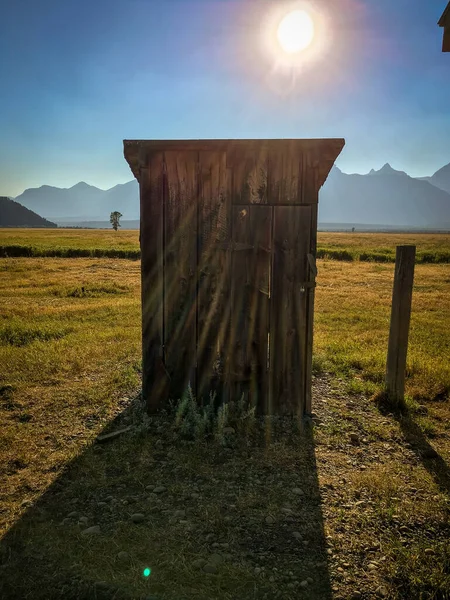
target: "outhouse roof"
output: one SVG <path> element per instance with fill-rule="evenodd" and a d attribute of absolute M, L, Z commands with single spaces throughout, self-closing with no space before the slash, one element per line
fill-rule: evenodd
<path fill-rule="evenodd" d="M 138 180 L 141 167 L 146 166 L 151 155 L 172 151 L 177 152 L 188 151 L 227 152 L 227 156 L 234 156 L 237 160 L 241 152 L 247 156 L 252 153 L 256 155 L 278 153 L 297 155 L 308 153 L 310 158 L 308 162 L 311 168 L 317 168 L 319 187 L 325 181 L 336 159 L 345 145 L 345 140 L 340 138 L 327 138 L 323 139 L 209 139 L 187 140 L 124 140 L 124 155 L 136 179 Z"/>

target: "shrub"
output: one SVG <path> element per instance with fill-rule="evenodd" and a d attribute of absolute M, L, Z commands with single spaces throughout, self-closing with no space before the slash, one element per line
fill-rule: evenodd
<path fill-rule="evenodd" d="M 239 401 L 232 401 L 222 404 L 216 410 L 216 394 L 211 391 L 209 401 L 205 406 L 200 406 L 190 386 L 185 395 L 178 402 L 172 403 L 172 411 L 175 417 L 173 425 L 174 429 L 183 439 L 200 441 L 213 438 L 222 445 L 231 445 L 235 433 L 240 434 L 249 434 L 253 431 L 255 423 L 255 408 L 247 405 L 243 394 Z"/>

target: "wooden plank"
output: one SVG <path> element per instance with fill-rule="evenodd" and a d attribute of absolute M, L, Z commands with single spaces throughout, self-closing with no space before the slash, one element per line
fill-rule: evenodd
<path fill-rule="evenodd" d="M 230 400 L 232 392 L 229 375 L 232 364 L 230 346 L 232 338 L 231 325 L 232 289 L 232 249 L 231 245 L 232 231 L 232 201 L 233 171 L 227 164 L 226 173 L 226 221 L 228 225 L 224 239 L 218 244 L 223 251 L 219 252 L 221 279 L 221 284 L 220 288 L 221 294 L 220 306 L 221 316 L 218 331 L 218 340 L 217 351 L 220 363 L 219 384 L 219 389 L 215 392 L 219 394 L 218 403 L 226 404 Z"/>
<path fill-rule="evenodd" d="M 196 354 L 196 287 L 197 265 L 197 217 L 198 183 L 198 152 L 192 151 L 181 152 L 169 151 L 165 153 L 166 190 L 164 218 L 165 222 L 164 289 L 164 351 L 165 365 L 171 379 L 170 396 L 175 399 L 181 398 L 186 391 L 189 384 L 195 390 Z"/>
<path fill-rule="evenodd" d="M 297 205 L 302 203 L 302 191 L 301 187 L 302 181 L 303 153 L 297 149 L 293 143 L 286 142 L 280 150 L 278 143 L 269 145 L 268 164 L 268 200 L 270 204 L 279 205 Z"/>
<path fill-rule="evenodd" d="M 155 412 L 164 405 L 168 390 L 168 381 L 163 362 L 164 317 L 163 310 L 163 196 L 164 192 L 163 177 L 163 154 L 155 153 L 149 158 L 147 166 L 142 167 L 140 171 L 140 230 L 141 252 L 141 295 L 142 317 L 142 391 L 149 413 Z"/>
<path fill-rule="evenodd" d="M 211 390 L 221 394 L 221 366 L 219 362 L 219 350 L 227 325 L 223 320 L 224 308 L 229 296 L 228 272 L 225 267 L 227 259 L 224 255 L 225 250 L 219 250 L 219 244 L 226 248 L 230 238 L 230 208 L 227 190 L 226 152 L 199 152 L 199 179 L 200 193 L 198 215 L 198 288 L 197 311 L 197 390 L 198 398 L 207 401 Z"/>
<path fill-rule="evenodd" d="M 321 157 L 317 149 L 315 148 L 306 150 L 303 155 L 302 182 L 302 203 L 311 206 L 310 219 L 309 255 L 315 264 L 317 245 L 317 232 L 319 189 L 327 175 L 333 163 L 326 162 L 325 170 L 321 170 Z M 305 375 L 302 383 L 303 387 L 304 401 L 304 413 L 310 415 L 312 412 L 312 373 L 313 351 L 314 315 L 315 293 L 315 286 L 311 286 L 307 291 L 306 316 Z M 315 283 L 316 275 L 311 267 L 310 261 L 308 261 L 308 273 L 306 278 L 310 283 Z"/>
<path fill-rule="evenodd" d="M 251 368 L 251 359 L 249 345 L 251 327 L 250 318 L 250 284 L 247 280 L 249 273 L 247 269 L 249 251 L 236 252 L 232 251 L 232 278 L 232 298 L 230 332 L 230 343 L 229 354 L 230 360 L 228 378 L 231 400 L 238 401 L 242 393 L 248 398 Z M 243 206 L 233 206 L 232 215 L 233 248 L 236 243 L 248 243 L 250 239 L 250 213 L 248 205 Z"/>
<path fill-rule="evenodd" d="M 270 311 L 270 331 L 271 409 L 273 414 L 282 415 L 299 416 L 303 415 L 306 401 L 304 384 L 306 375 L 307 363 L 307 289 L 305 285 L 308 275 L 308 264 L 307 255 L 310 249 L 311 206 L 274 207 L 273 246 L 273 262 Z"/>
<path fill-rule="evenodd" d="M 315 295 L 315 286 L 310 288 L 307 293 L 307 307 L 306 305 L 307 317 L 306 346 L 305 352 L 306 354 L 306 370 L 304 386 L 305 402 L 304 412 L 309 416 L 312 412 L 312 374 L 313 352 L 314 313 Z M 317 232 L 318 206 L 317 202 L 312 202 L 311 209 L 310 237 L 309 254 L 315 264 L 317 246 Z M 317 271 L 317 266 L 314 273 L 309 260 L 308 263 L 308 282 L 315 283 Z"/>
<path fill-rule="evenodd" d="M 270 274 L 272 258 L 272 227 L 273 209 L 269 206 L 261 206 L 259 207 L 251 207 L 251 228 L 253 233 L 252 240 L 255 245 L 255 261 L 254 268 L 256 288 L 254 292 L 255 296 L 254 308 L 255 320 L 255 325 L 253 338 L 256 351 L 256 369 L 252 369 L 251 398 L 252 405 L 256 405 L 258 415 L 266 415 L 269 403 L 268 365 L 269 304 L 270 300 Z"/>
<path fill-rule="evenodd" d="M 334 163 L 326 164 L 325 171 L 321 172 L 320 167 L 321 163 L 320 156 L 315 149 L 311 149 L 304 152 L 302 161 L 303 163 L 302 171 L 303 175 L 302 180 L 302 203 L 306 204 L 317 203 L 318 201 L 318 194 L 321 184 L 321 178 L 326 171 L 326 176 Z"/>
<path fill-rule="evenodd" d="M 267 402 L 267 351 L 270 254 L 271 228 L 271 208 L 267 206 L 242 205 L 233 207 L 233 218 L 232 222 L 233 238 L 232 269 L 232 306 L 230 331 L 232 336 L 229 353 L 232 360 L 228 376 L 231 388 L 231 395 L 238 401 L 244 393 L 244 399 L 262 413 Z"/>
<path fill-rule="evenodd" d="M 227 164 L 232 172 L 232 184 L 231 189 L 232 203 L 237 205 L 254 204 L 267 204 L 267 144 L 254 142 L 244 146 L 240 145 L 231 145 L 227 153 Z"/>
<path fill-rule="evenodd" d="M 404 402 L 405 378 L 409 331 L 413 287 L 416 246 L 398 246 L 396 252 L 396 259 L 393 291 L 389 340 L 386 373 L 386 390 L 389 401 L 395 406 L 401 406 Z"/>

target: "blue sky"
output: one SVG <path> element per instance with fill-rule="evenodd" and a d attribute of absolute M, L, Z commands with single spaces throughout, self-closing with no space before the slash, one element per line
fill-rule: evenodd
<path fill-rule="evenodd" d="M 0 195 L 16 196 L 26 188 L 45 184 L 69 187 L 82 180 L 105 189 L 133 178 L 122 154 L 122 139 L 244 138 L 287 137 L 346 137 L 347 145 L 337 164 L 345 172 L 366 172 L 387 163 L 414 176 L 429 175 L 450 161 L 450 55 L 441 53 L 442 30 L 436 26 L 447 0 L 292 0 L 282 1 L 242 0 L 200 1 L 178 0 L 39 0 L 0 0 Z M 266 50 L 266 28 L 276 9 L 281 15 L 301 4 L 327 25 L 316 33 L 319 47 L 313 62 L 282 71 L 277 67 L 279 56 Z"/>

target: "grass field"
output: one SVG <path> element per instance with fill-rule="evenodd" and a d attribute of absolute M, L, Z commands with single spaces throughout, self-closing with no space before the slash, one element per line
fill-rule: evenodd
<path fill-rule="evenodd" d="M 395 262 L 395 248 L 399 245 L 416 245 L 416 263 L 450 263 L 450 234 L 366 233 L 336 233 L 318 232 L 318 257 L 340 260 L 374 262 Z"/>
<path fill-rule="evenodd" d="M 239 451 L 182 444 L 172 437 L 168 423 L 153 423 L 151 431 L 126 435 L 108 446 L 91 445 L 96 436 L 122 414 L 115 427 L 134 422 L 130 401 L 139 389 L 140 349 L 140 302 L 139 261 L 104 258 L 4 258 L 0 260 L 0 516 L 3 538 L 0 556 L 0 596 L 7 598 L 137 598 L 155 594 L 160 600 L 255 598 L 330 600 L 354 598 L 443 599 L 450 598 L 450 467 L 450 264 L 418 264 L 416 270 L 407 383 L 409 413 L 404 418 L 381 414 L 370 397 L 382 387 L 389 322 L 394 265 L 320 260 L 316 301 L 314 411 L 319 415 L 312 446 L 277 444 Z M 120 240 L 131 249 L 138 232 L 66 231 L 35 231 L 27 231 L 29 245 L 49 247 L 48 234 L 62 247 L 114 247 L 112 240 Z M 391 247 L 385 236 L 375 240 L 367 235 L 356 246 Z M 414 242 L 429 253 L 436 250 L 429 236 L 415 236 Z M 345 249 L 345 234 L 330 234 L 325 243 Z M 140 575 L 147 562 L 154 568 L 151 587 Z M 82 534 L 86 526 L 101 525 L 102 536 Z M 129 526 L 132 513 L 145 514 L 145 524 Z M 206 572 L 192 565 L 202 561 L 217 569 Z M 155 485 L 166 486 L 168 497 L 153 492 Z M 347 250 L 353 251 L 354 235 L 348 234 Z M 297 546 L 286 545 L 295 529 Z M 24 238 L 11 237 L 8 243 L 21 244 Z M 127 551 L 129 559 L 118 559 L 119 551 Z M 220 554 L 221 565 L 209 564 Z M 408 240 L 391 237 L 394 245 Z M 303 487 L 304 495 L 288 492 Z"/>
<path fill-rule="evenodd" d="M 103 230 L 51 229 L 46 230 L 14 229 L 0 229 L 0 256 L 15 257 L 63 257 L 67 258 L 80 257 L 101 257 L 136 259 L 140 257 L 139 240 L 139 230 Z"/>
<path fill-rule="evenodd" d="M 24 256 L 85 257 L 90 256 L 134 259 L 139 258 L 139 232 L 131 230 L 114 231 L 110 230 L 73 230 L 69 229 L 39 230 L 17 229 L 0 229 L 0 256 Z M 431 234 L 341 233 L 329 233 L 319 232 L 317 257 L 346 261 L 395 262 L 395 249 L 396 245 L 413 244 L 417 245 L 417 263 L 450 263 L 450 234 Z"/>
<path fill-rule="evenodd" d="M 0 229 L 0 244 L 5 245 L 29 246 L 44 249 L 58 248 L 67 249 L 92 249 L 96 248 L 103 249 L 114 249 L 139 250 L 139 230 L 119 230 L 116 232 L 111 229 L 33 229 Z"/>
<path fill-rule="evenodd" d="M 315 364 L 318 369 L 324 369 L 348 380 L 350 390 L 374 393 L 382 387 L 385 368 L 392 294 L 393 265 L 358 263 L 350 264 L 333 261 L 324 261 L 319 264 L 318 286 L 315 314 Z M 450 393 L 450 265 L 416 265 L 407 369 L 407 393 L 413 400 L 436 400 L 448 398 Z"/>

